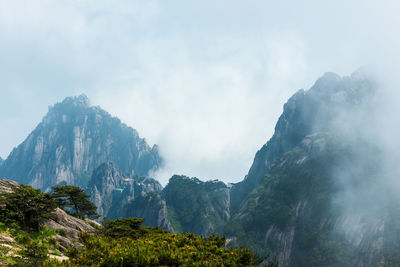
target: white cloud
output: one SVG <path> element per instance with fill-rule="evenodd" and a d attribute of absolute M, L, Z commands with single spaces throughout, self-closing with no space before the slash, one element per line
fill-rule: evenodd
<path fill-rule="evenodd" d="M 283 104 L 292 93 L 301 88 L 309 88 L 317 77 L 328 70 L 347 75 L 361 65 L 378 61 L 373 53 L 378 47 L 394 53 L 397 37 L 390 35 L 391 29 L 382 30 L 388 23 L 394 27 L 399 25 L 393 1 L 386 5 L 377 5 L 372 1 L 310 1 L 295 3 L 287 1 L 250 1 L 246 2 L 234 1 L 125 1 L 112 2 L 103 0 L 71 1 L 12 1 L 0 0 L 0 85 L 2 96 L 0 100 L 0 124 L 6 127 L 0 133 L 0 155 L 5 157 L 13 147 L 22 141 L 46 112 L 47 106 L 66 97 L 84 92 L 92 99 L 93 104 L 100 105 L 136 129 L 152 143 L 158 143 L 167 162 L 167 168 L 157 175 L 164 182 L 173 173 L 180 173 L 207 179 L 219 178 L 228 181 L 240 181 L 247 172 L 255 153 L 270 137 Z M 389 45 L 383 40 L 391 40 Z M 373 40 L 374 35 L 381 39 Z"/>

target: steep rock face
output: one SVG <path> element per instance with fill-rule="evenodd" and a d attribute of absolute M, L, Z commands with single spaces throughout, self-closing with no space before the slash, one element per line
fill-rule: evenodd
<path fill-rule="evenodd" d="M 174 175 L 169 181 L 168 185 L 164 188 L 163 193 L 168 209 L 168 216 L 175 230 L 179 232 L 192 232 L 206 236 L 215 232 L 217 226 L 229 220 L 230 216 L 230 199 L 229 188 L 223 182 L 213 181 L 203 182 L 196 178 L 191 178 L 184 176 Z"/>
<path fill-rule="evenodd" d="M 400 200 L 394 177 L 396 169 L 387 170 L 387 156 L 374 137 L 379 130 L 374 128 L 371 117 L 376 85 L 357 72 L 350 77 L 341 78 L 332 74 L 325 75 L 308 91 L 300 91 L 293 96 L 285 106 L 284 111 L 277 124 L 274 136 L 258 153 L 246 179 L 233 187 L 231 198 L 241 195 L 228 223 L 219 227 L 220 233 L 227 236 L 230 245 L 250 246 L 259 255 L 270 254 L 276 256 L 281 266 L 396 266 L 400 264 L 400 258 L 397 252 L 400 242 L 400 211 L 397 204 Z"/>
<path fill-rule="evenodd" d="M 327 73 L 316 82 L 310 90 L 306 91 L 301 89 L 290 98 L 284 106 L 284 110 L 275 127 L 275 131 L 272 137 L 256 154 L 252 165 L 248 174 L 243 181 L 236 184 L 232 187 L 231 198 L 231 209 L 235 211 L 246 197 L 249 192 L 254 189 L 270 170 L 275 160 L 299 144 L 303 140 L 305 136 L 314 133 L 328 131 L 331 129 L 333 122 L 339 113 L 348 108 L 363 102 L 365 97 L 369 97 L 374 89 L 374 85 L 360 70 L 349 77 L 341 77 L 333 73 Z"/>
<path fill-rule="evenodd" d="M 380 171 L 373 152 L 375 148 L 365 147 L 360 150 L 360 144 L 345 144 L 328 134 L 314 134 L 305 137 L 301 144 L 282 156 L 272 165 L 269 173 L 252 192 L 234 215 L 229 223 L 223 227 L 221 233 L 227 235 L 231 241 L 230 245 L 250 246 L 260 255 L 271 253 L 276 256 L 281 266 L 397 266 L 400 262 L 400 258 L 395 251 L 399 249 L 400 235 L 400 210 L 396 207 L 400 197 L 384 185 L 379 185 Z M 341 180 L 338 170 L 343 168 L 351 175 L 345 183 Z M 374 199 L 369 196 L 378 188 L 378 192 L 385 194 L 385 198 Z M 349 192 L 352 196 L 351 201 L 344 200 Z M 359 162 L 354 163 L 363 156 L 362 169 Z M 371 155 L 365 159 L 364 155 Z M 349 186 L 355 187 L 349 190 Z"/>
<path fill-rule="evenodd" d="M 169 219 L 166 202 L 161 196 L 160 192 L 154 191 L 152 192 L 139 194 L 136 198 L 128 202 L 123 208 L 123 217 L 136 217 L 145 218 L 145 221 L 143 225 L 150 226 L 158 226 L 163 228 L 171 232 L 175 232 L 175 230 Z"/>
<path fill-rule="evenodd" d="M 43 223 L 43 225 L 50 229 L 56 229 L 63 230 L 68 238 L 75 239 L 79 239 L 80 234 L 85 232 L 86 233 L 91 233 L 93 234 L 97 232 L 95 228 L 94 228 L 87 222 L 69 215 L 61 209 L 57 208 L 53 213 L 52 217 Z"/>
<path fill-rule="evenodd" d="M 45 191 L 52 186 L 63 182 L 74 185 L 85 186 L 89 180 L 94 169 L 104 162 L 112 161 L 125 173 L 134 173 L 138 175 L 147 175 L 150 171 L 155 170 L 161 165 L 162 161 L 159 155 L 157 146 L 149 147 L 145 140 L 141 138 L 135 130 L 127 126 L 100 108 L 90 106 L 86 96 L 82 95 L 78 97 L 70 97 L 50 108 L 48 113 L 41 122 L 22 144 L 15 148 L 0 167 L 0 176 L 9 178 L 25 184 L 30 184 Z"/>
<path fill-rule="evenodd" d="M 0 179 L 0 192 L 9 193 L 10 193 L 14 190 L 12 189 L 16 187 L 19 185 L 17 182 L 5 179 Z"/>
<path fill-rule="evenodd" d="M 144 225 L 153 226 L 159 226 L 173 232 L 173 229 L 167 218 L 167 214 L 165 201 L 161 197 L 162 186 L 154 179 L 146 177 L 140 177 L 133 175 L 123 175 L 114 163 L 109 162 L 101 165 L 93 171 L 93 174 L 88 186 L 87 190 L 93 202 L 98 208 L 98 213 L 103 217 L 110 219 L 115 219 L 125 217 L 140 217 L 145 219 Z"/>
<path fill-rule="evenodd" d="M 104 163 L 94 170 L 92 176 L 91 180 L 89 181 L 87 191 L 90 196 L 91 200 L 97 207 L 97 213 L 106 218 L 113 201 L 113 191 L 118 189 L 122 187 L 124 182 L 122 179 L 124 178 L 121 173 L 119 169 L 112 163 L 108 162 L 109 163 Z"/>
<path fill-rule="evenodd" d="M 0 157 L 0 166 L 1 166 L 4 160 Z"/>

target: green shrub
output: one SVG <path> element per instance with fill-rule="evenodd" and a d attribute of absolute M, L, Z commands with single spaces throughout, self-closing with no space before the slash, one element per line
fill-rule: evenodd
<path fill-rule="evenodd" d="M 97 218 L 100 216 L 96 213 L 97 208 L 88 198 L 90 197 L 82 189 L 76 186 L 68 185 L 59 185 L 52 188 L 54 192 L 52 196 L 57 200 L 59 204 L 63 209 L 67 210 L 72 208 L 72 209 L 77 217 L 82 219 L 85 215 L 93 218 Z"/>
<path fill-rule="evenodd" d="M 123 218 L 125 219 L 112 220 L 106 221 L 104 225 L 103 230 L 104 235 L 116 238 L 123 237 L 129 237 L 136 238 L 140 236 L 142 232 L 139 228 L 139 227 L 144 221 L 144 219 L 140 218 Z"/>
<path fill-rule="evenodd" d="M 54 211 L 57 206 L 57 202 L 53 199 L 51 194 L 47 193 L 41 193 L 40 190 L 32 188 L 31 186 L 21 185 L 14 188 L 12 193 L 0 193 L 0 205 L 4 206 L 0 210 L 0 221 L 8 225 L 18 225 L 26 229 L 39 230 L 41 222 L 45 219 L 51 217 L 51 212 Z"/>
<path fill-rule="evenodd" d="M 45 266 L 143 266 L 248 266 L 254 265 L 254 255 L 250 250 L 241 248 L 236 249 L 230 248 L 224 248 L 220 246 L 224 238 L 213 237 L 208 239 L 201 236 L 197 236 L 191 233 L 183 234 L 161 233 L 149 233 L 144 236 L 134 239 L 129 237 L 113 238 L 106 236 L 99 235 L 95 236 L 86 234 L 82 236 L 80 240 L 85 246 L 85 250 L 72 249 L 69 253 L 70 261 L 54 265 L 51 260 L 45 262 Z"/>

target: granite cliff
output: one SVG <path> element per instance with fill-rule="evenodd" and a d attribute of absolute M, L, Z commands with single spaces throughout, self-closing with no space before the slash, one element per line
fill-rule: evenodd
<path fill-rule="evenodd" d="M 300 90 L 288 100 L 275 128 L 275 134 L 257 153 L 247 176 L 243 181 L 233 186 L 231 192 L 231 218 L 228 223 L 218 226 L 219 233 L 228 236 L 229 245 L 238 246 L 249 246 L 259 255 L 271 255 L 276 256 L 281 266 L 397 266 L 400 262 L 397 252 L 400 242 L 400 212 L 396 204 L 399 198 L 391 176 L 396 175 L 396 169 L 386 170 L 384 152 L 374 136 L 380 131 L 374 125 L 370 115 L 373 111 L 377 85 L 369 78 L 358 71 L 349 77 L 343 77 L 330 73 L 324 74 L 309 91 Z"/>
<path fill-rule="evenodd" d="M 30 135 L 26 138 L 24 142 L 14 149 L 0 167 L 0 176 L 14 180 L 18 182 L 31 185 L 44 191 L 57 184 L 64 183 L 85 187 L 90 179 L 94 169 L 104 162 L 113 162 L 125 173 L 133 173 L 137 175 L 147 175 L 161 166 L 162 160 L 159 155 L 157 146 L 150 147 L 144 139 L 140 138 L 136 130 L 124 124 L 118 119 L 98 107 L 90 106 L 89 101 L 85 95 L 77 97 L 69 97 L 49 108 L 49 111 L 42 121 Z"/>
<path fill-rule="evenodd" d="M 140 217 L 145 219 L 144 225 L 155 226 L 160 226 L 170 231 L 174 231 L 167 217 L 166 203 L 161 197 L 162 186 L 155 180 L 151 178 L 129 174 L 124 175 L 115 164 L 109 162 L 101 165 L 94 170 L 92 177 L 88 185 L 87 190 L 93 202 L 98 208 L 98 213 L 103 217 L 110 219 L 114 219 L 126 217 Z"/>

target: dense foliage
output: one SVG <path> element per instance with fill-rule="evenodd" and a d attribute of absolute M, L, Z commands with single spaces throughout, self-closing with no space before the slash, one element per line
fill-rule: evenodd
<path fill-rule="evenodd" d="M 61 266 L 159 266 L 249 266 L 255 265 L 253 254 L 250 250 L 241 248 L 235 249 L 221 247 L 225 242 L 224 238 L 212 236 L 208 238 L 197 236 L 191 233 L 183 234 L 160 233 L 148 231 L 148 233 L 137 239 L 129 237 L 114 238 L 106 236 L 101 236 L 83 235 L 80 240 L 85 246 L 85 250 L 71 249 L 69 255 L 71 258 L 68 262 L 64 262 Z M 45 265 L 55 264 L 56 267 L 60 265 L 54 261 L 48 260 Z"/>
<path fill-rule="evenodd" d="M 161 228 L 153 227 L 139 227 L 145 220 L 141 218 L 125 218 L 123 219 L 106 221 L 103 226 L 102 231 L 105 236 L 116 238 L 124 237 L 137 238 L 143 236 L 149 232 L 153 232 L 166 233 L 166 231 Z"/>
<path fill-rule="evenodd" d="M 225 189 L 227 193 L 227 187 L 223 182 L 213 181 L 203 182 L 196 178 L 191 178 L 184 176 L 175 175 L 170 179 L 168 184 L 163 191 L 163 194 L 167 204 L 168 212 L 168 218 L 173 225 L 174 229 L 179 232 L 195 232 L 193 233 L 208 235 L 211 227 L 225 222 L 229 216 L 225 212 L 230 209 L 227 206 L 229 202 L 229 197 L 228 193 L 224 194 Z"/>
<path fill-rule="evenodd" d="M 52 230 L 44 227 L 39 231 L 22 229 L 18 227 L 0 222 L 0 235 L 5 236 L 12 236 L 16 243 L 4 243 L 3 239 L 0 246 L 0 266 L 19 266 L 23 267 L 28 266 L 42 266 L 43 261 L 47 259 L 49 254 L 54 255 L 61 255 L 61 253 L 58 249 L 54 236 L 56 234 L 64 236 L 66 234 L 61 230 Z"/>
<path fill-rule="evenodd" d="M 149 227 L 141 226 L 145 219 L 138 218 L 126 218 L 118 220 L 106 221 L 103 226 L 96 235 L 83 233 L 78 241 L 83 245 L 83 250 L 71 245 L 65 253 L 70 258 L 62 262 L 56 259 L 50 259 L 49 255 L 62 255 L 54 235 L 65 235 L 62 231 L 50 230 L 40 226 L 41 221 L 50 217 L 58 202 L 48 193 L 43 193 L 29 186 L 15 187 L 14 192 L 2 195 L 0 231 L 10 233 L 17 242 L 11 246 L 15 247 L 11 254 L 0 249 L 0 263 L 12 264 L 16 266 L 146 266 L 157 266 L 161 265 L 174 266 L 252 266 L 258 264 L 251 250 L 242 248 L 224 248 L 226 238 L 213 235 L 207 238 L 190 233 L 182 234 L 173 234 L 157 227 Z M 20 225 L 28 229 L 21 228 Z M 12 221 L 12 225 L 8 223 Z"/>
<path fill-rule="evenodd" d="M 68 208 L 72 208 L 77 216 L 80 218 L 86 216 L 98 218 L 99 216 L 96 211 L 97 207 L 90 201 L 88 200 L 89 196 L 80 188 L 75 186 L 69 185 L 60 185 L 52 188 L 54 192 L 53 197 L 58 200 L 59 204 L 63 209 Z"/>
<path fill-rule="evenodd" d="M 0 222 L 10 225 L 13 225 L 29 229 L 39 230 L 41 222 L 45 219 L 50 217 L 52 211 L 54 211 L 57 206 L 57 202 L 53 198 L 51 194 L 47 193 L 41 193 L 40 190 L 32 188 L 31 186 L 21 185 L 19 187 L 15 187 L 11 193 L 2 193 L 0 196 Z"/>

